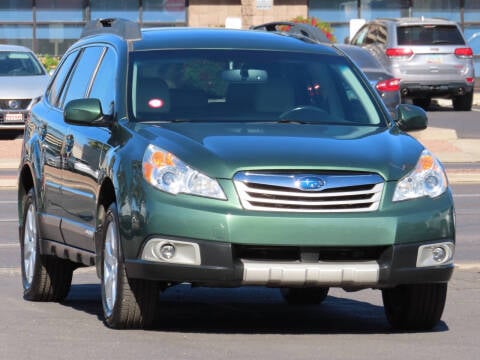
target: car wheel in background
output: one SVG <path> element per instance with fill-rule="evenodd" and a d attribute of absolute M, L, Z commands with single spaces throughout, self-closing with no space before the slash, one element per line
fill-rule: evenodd
<path fill-rule="evenodd" d="M 461 96 L 456 96 L 452 98 L 452 101 L 453 107 L 455 111 L 470 111 L 472 107 L 473 99 L 473 92 L 470 92 L 466 94 Z"/>
<path fill-rule="evenodd" d="M 447 283 L 435 283 L 433 284 L 420 284 L 400 285 L 396 287 L 382 290 L 382 296 L 386 315 L 389 322 L 393 328 L 404 330 L 430 330 L 439 322 L 444 308 L 447 292 Z"/>
<path fill-rule="evenodd" d="M 310 305 L 319 304 L 324 301 L 328 294 L 329 288 L 327 287 L 308 287 L 306 288 L 285 288 L 281 289 L 281 293 L 284 299 L 288 304 L 295 305 Z"/>
<path fill-rule="evenodd" d="M 126 273 L 121 253 L 118 220 L 118 216 L 115 204 L 111 204 L 106 213 L 104 224 L 102 260 L 101 293 L 104 316 L 107 326 L 118 329 L 147 328 L 151 326 L 155 321 L 159 288 L 158 284 L 151 281 L 140 279 L 128 279 Z"/>
<path fill-rule="evenodd" d="M 21 248 L 21 259 L 22 281 L 24 292 L 24 299 L 34 301 L 61 301 L 67 296 L 71 286 L 73 272 L 75 265 L 69 261 L 51 256 L 40 255 L 40 235 L 38 229 L 35 196 L 34 190 L 32 188 L 24 198 L 23 224 L 20 242 Z"/>

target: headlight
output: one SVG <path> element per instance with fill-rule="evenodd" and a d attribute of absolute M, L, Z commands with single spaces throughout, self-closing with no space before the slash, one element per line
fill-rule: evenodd
<path fill-rule="evenodd" d="M 149 145 L 146 150 L 143 159 L 142 167 L 145 180 L 152 185 L 163 191 L 173 194 L 183 193 L 226 200 L 226 196 L 217 181 L 190 167 L 171 153 L 164 150 L 153 145 Z"/>
<path fill-rule="evenodd" d="M 446 191 L 448 184 L 447 178 L 444 169 L 438 160 L 428 151 L 424 149 L 414 169 L 398 182 L 393 197 L 393 201 L 399 201 L 428 196 L 432 198 L 436 197 L 442 194 Z"/>

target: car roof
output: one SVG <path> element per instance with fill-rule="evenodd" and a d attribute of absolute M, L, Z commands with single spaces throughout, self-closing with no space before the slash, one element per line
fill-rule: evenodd
<path fill-rule="evenodd" d="M 32 52 L 32 50 L 26 47 L 17 45 L 7 45 L 1 44 L 0 47 L 0 51 L 17 51 L 28 52 Z"/>
<path fill-rule="evenodd" d="M 299 52 L 342 56 L 328 44 L 320 43 L 316 40 L 298 33 L 293 33 L 230 29 L 219 28 L 169 27 L 145 28 L 141 30 L 137 23 L 128 20 L 111 18 L 95 20 L 88 23 L 83 30 L 81 39 L 72 47 L 101 42 L 113 44 L 117 47 L 121 44 L 128 44 L 128 51 L 142 51 L 172 49 L 185 49 L 189 50 L 194 49 L 255 50 Z"/>
<path fill-rule="evenodd" d="M 300 39 L 294 36 L 283 33 L 277 33 L 260 31 L 244 30 L 209 28 L 184 28 L 174 27 L 172 28 L 150 28 L 142 30 L 142 39 L 133 41 L 133 49 L 139 51 L 143 50 L 166 49 L 219 49 L 289 51 L 293 51 L 317 53 L 322 52 L 333 54 L 336 52 L 327 45 L 321 45 L 316 42 L 303 37 Z"/>
<path fill-rule="evenodd" d="M 371 69 L 375 69 L 383 71 L 387 73 L 388 72 L 375 56 L 373 56 L 369 50 L 358 46 L 346 44 L 335 44 L 335 47 L 342 51 L 348 56 L 355 62 L 357 62 L 363 59 L 367 60 L 372 66 Z M 363 69 L 365 68 L 362 63 L 358 65 Z M 369 68 L 371 67 L 366 67 Z"/>
<path fill-rule="evenodd" d="M 456 23 L 452 21 L 445 19 L 437 18 L 415 17 L 404 17 L 400 18 L 380 18 L 376 20 L 380 21 L 396 23 L 398 25 L 422 25 L 426 24 L 441 25 L 456 25 Z"/>

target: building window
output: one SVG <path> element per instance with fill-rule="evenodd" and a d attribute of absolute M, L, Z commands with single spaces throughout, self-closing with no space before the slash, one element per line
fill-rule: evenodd
<path fill-rule="evenodd" d="M 84 17 L 83 6 L 84 0 L 35 0 L 36 16 L 36 20 L 41 22 L 46 21 L 53 21 L 58 22 L 59 19 L 62 19 L 62 22 L 77 22 L 85 20 Z"/>
<path fill-rule="evenodd" d="M 180 23 L 184 24 L 186 21 L 186 13 L 185 0 L 143 0 L 142 3 L 143 7 L 142 20 L 143 23 L 158 23 L 158 22 L 175 24 L 176 23 Z"/>
<path fill-rule="evenodd" d="M 408 10 L 409 0 L 361 0 L 359 10 L 357 0 L 346 1 L 344 0 L 310 0 L 309 5 L 309 16 L 316 17 L 323 21 L 330 22 L 335 36 L 339 42 L 343 42 L 344 39 L 348 38 L 350 34 L 349 23 L 351 19 L 361 18 L 368 20 L 383 17 L 395 17 L 408 16 Z"/>
<path fill-rule="evenodd" d="M 30 25 L 3 24 L 0 24 L 0 43 L 5 44 L 12 44 L 25 46 L 31 48 L 32 44 L 32 26 Z"/>
<path fill-rule="evenodd" d="M 91 19 L 110 18 L 120 18 L 127 19 L 133 21 L 139 21 L 139 4 L 138 0 L 118 0 L 114 1 L 110 0 L 90 0 Z"/>
<path fill-rule="evenodd" d="M 442 18 L 458 22 L 460 21 L 460 9 L 458 0 L 415 0 L 413 3 L 412 16 L 416 17 L 420 17 L 422 16 L 432 18 Z"/>
<path fill-rule="evenodd" d="M 0 22 L 16 22 L 31 21 L 33 20 L 32 7 L 32 0 L 17 0 L 13 1 L 0 1 Z"/>
<path fill-rule="evenodd" d="M 76 41 L 79 39 L 84 24 L 72 25 L 65 23 L 56 23 L 54 24 L 37 25 L 36 30 L 36 43 L 35 52 L 42 54 L 49 54 L 55 56 L 62 56 L 68 48 Z"/>

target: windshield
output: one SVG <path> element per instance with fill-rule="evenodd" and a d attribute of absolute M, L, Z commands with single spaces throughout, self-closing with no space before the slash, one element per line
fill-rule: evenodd
<path fill-rule="evenodd" d="M 384 125 L 383 115 L 367 90 L 367 86 L 344 58 L 336 55 L 322 55 L 246 50 L 163 50 L 134 53 L 130 69 L 131 96 L 130 101 L 131 115 L 138 121 L 197 121 L 208 122 L 223 121 L 250 122 L 292 122 L 314 124 L 329 123 L 333 124 Z"/>
<path fill-rule="evenodd" d="M 10 51 L 0 51 L 0 76 L 27 76 L 44 75 L 45 73 L 43 69 L 36 58 L 32 54 L 28 52 Z"/>

